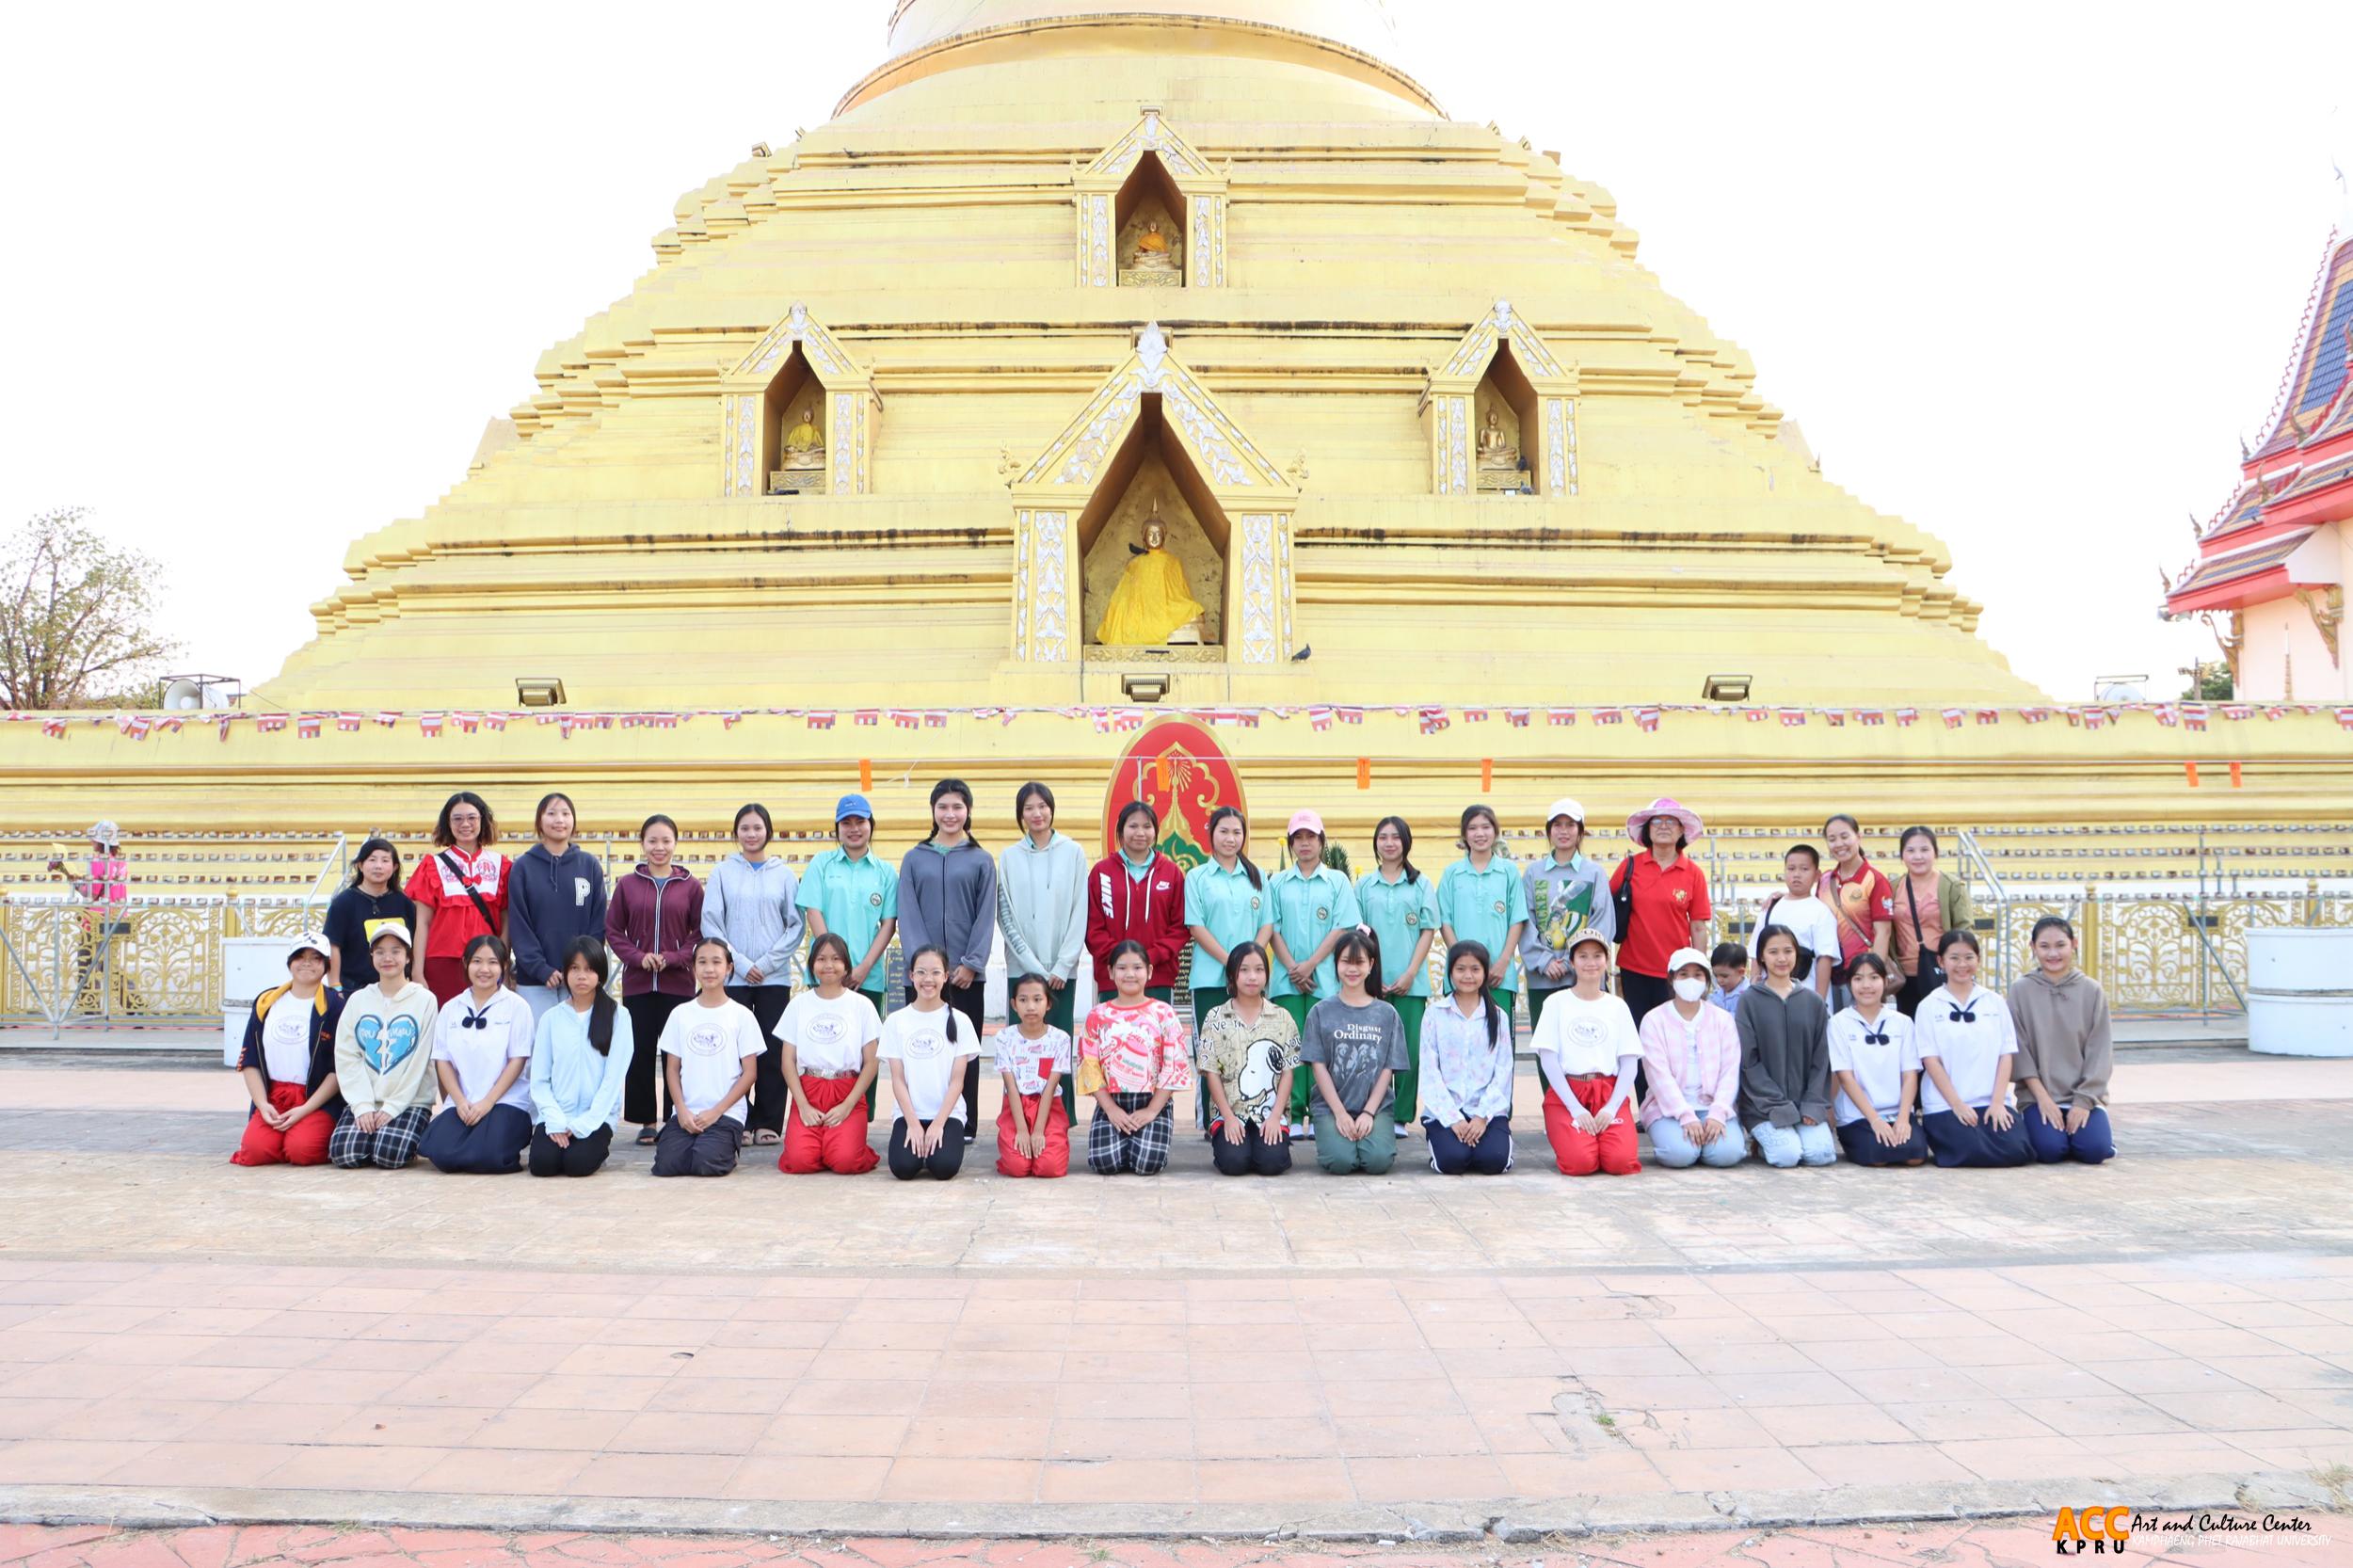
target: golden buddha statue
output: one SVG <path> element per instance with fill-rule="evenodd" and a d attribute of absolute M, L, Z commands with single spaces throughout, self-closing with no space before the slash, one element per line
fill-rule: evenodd
<path fill-rule="evenodd" d="M 802 405 L 795 421 L 783 433 L 778 468 L 771 472 L 770 494 L 798 493 L 814 486 L 821 486 L 826 466 L 826 453 L 823 434 L 815 416 L 816 404 L 813 398 Z"/>
<path fill-rule="evenodd" d="M 1196 623 L 1207 610 L 1193 598 L 1181 564 L 1165 549 L 1166 534 L 1155 502 L 1144 530 L 1144 546 L 1129 545 L 1133 557 L 1126 566 L 1097 630 L 1097 643 L 1110 646 L 1165 647 L 1176 632 Z"/>
<path fill-rule="evenodd" d="M 1520 450 L 1501 426 L 1498 411 L 1490 406 L 1483 425 L 1479 432 L 1477 444 L 1480 467 L 1515 470 L 1519 467 Z"/>

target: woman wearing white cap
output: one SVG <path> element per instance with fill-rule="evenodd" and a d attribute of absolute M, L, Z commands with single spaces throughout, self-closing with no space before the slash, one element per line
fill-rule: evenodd
<path fill-rule="evenodd" d="M 1338 995 L 1339 981 L 1331 957 L 1342 936 L 1356 927 L 1362 917 L 1353 888 L 1345 874 L 1325 863 L 1327 846 L 1322 821 L 1316 811 L 1302 808 L 1289 821 L 1287 838 L 1293 863 L 1270 878 L 1268 891 L 1273 916 L 1270 944 L 1275 964 L 1268 993 L 1303 1031 L 1316 1000 Z M 1306 1116 L 1312 1076 L 1304 1072 L 1295 1075 L 1289 1111 L 1291 1135 L 1307 1137 L 1312 1130 Z"/>
<path fill-rule="evenodd" d="M 1673 1000 L 1668 965 L 1673 952 L 1686 947 L 1706 949 L 1712 911 L 1705 871 L 1685 853 L 1690 842 L 1705 835 L 1699 816 L 1671 797 L 1661 797 L 1629 816 L 1625 831 L 1637 848 L 1611 875 L 1621 992 L 1637 1018 Z"/>
<path fill-rule="evenodd" d="M 1641 1046 L 1625 1000 L 1604 990 L 1609 966 L 1608 942 L 1590 930 L 1571 939 L 1569 955 L 1577 983 L 1551 1000 L 1532 1039 L 1545 1090 L 1543 1108 L 1546 1130 L 1561 1172 L 1569 1176 L 1636 1174 L 1640 1166 L 1632 1103 Z"/>
<path fill-rule="evenodd" d="M 298 936 L 287 958 L 289 982 L 256 998 L 247 1025 L 238 1067 L 254 1108 L 232 1163 L 248 1166 L 278 1164 L 316 1165 L 327 1162 L 328 1140 L 341 1107 L 334 1069 L 334 1040 L 344 999 L 324 983 L 332 946 L 324 935 L 312 931 Z"/>
<path fill-rule="evenodd" d="M 369 947 L 378 984 L 348 991 L 337 1026 L 335 1048 L 336 1082 L 344 1103 L 328 1141 L 328 1159 L 339 1168 L 376 1167 L 396 1170 L 411 1160 L 426 1126 L 436 1094 L 430 1064 L 438 1003 L 427 985 L 410 978 L 412 939 L 405 924 L 390 923 L 377 931 Z"/>
<path fill-rule="evenodd" d="M 92 824 L 85 835 L 91 848 L 85 871 L 77 872 L 61 854 L 48 862 L 48 870 L 64 878 L 88 907 L 81 918 L 82 932 L 77 946 L 77 969 L 68 1005 L 80 1006 L 94 969 L 101 975 L 100 991 L 108 988 L 114 940 L 127 936 L 131 927 L 120 916 L 127 898 L 127 860 L 120 852 L 120 831 L 112 820 L 102 820 Z"/>
<path fill-rule="evenodd" d="M 1568 943 L 1588 929 L 1609 939 L 1616 938 L 1614 913 L 1602 866 L 1581 853 L 1586 819 L 1583 806 L 1572 797 L 1557 799 L 1546 810 L 1546 832 L 1551 853 L 1529 860 L 1522 872 L 1528 920 L 1520 948 L 1532 1028 L 1552 994 L 1575 984 L 1568 961 Z"/>
<path fill-rule="evenodd" d="M 1670 968 L 1674 1000 L 1641 1019 L 1639 1027 L 1648 1088 L 1639 1117 L 1650 1134 L 1655 1160 L 1661 1165 L 1684 1169 L 1703 1162 L 1713 1168 L 1738 1164 L 1746 1155 L 1746 1141 L 1736 1115 L 1742 1049 L 1734 1016 L 1707 1000 L 1712 984 L 1710 956 L 1688 946 L 1673 953 Z"/>

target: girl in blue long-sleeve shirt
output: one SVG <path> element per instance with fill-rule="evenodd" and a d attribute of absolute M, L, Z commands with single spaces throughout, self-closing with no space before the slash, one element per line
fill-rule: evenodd
<path fill-rule="evenodd" d="M 603 942 L 581 936 L 565 951 L 562 968 L 567 1000 L 542 1016 L 537 1024 L 528 1078 L 536 1125 L 529 1150 L 528 1168 L 533 1176 L 585 1176 L 600 1169 L 608 1156 L 633 1048 L 631 1016 L 607 994 L 608 962 Z"/>

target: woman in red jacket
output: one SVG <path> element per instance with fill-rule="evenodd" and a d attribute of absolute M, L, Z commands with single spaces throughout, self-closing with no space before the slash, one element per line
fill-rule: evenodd
<path fill-rule="evenodd" d="M 1086 948 L 1094 960 L 1096 994 L 1106 998 L 1113 991 L 1107 967 L 1108 956 L 1120 942 L 1132 940 L 1144 946 L 1150 965 L 1146 995 L 1162 1001 L 1172 1000 L 1180 958 L 1192 937 L 1185 920 L 1185 874 L 1175 861 L 1156 849 L 1159 823 L 1154 808 L 1143 801 L 1131 801 L 1123 807 L 1116 821 L 1120 852 L 1098 862 L 1090 872 L 1087 888 Z"/>

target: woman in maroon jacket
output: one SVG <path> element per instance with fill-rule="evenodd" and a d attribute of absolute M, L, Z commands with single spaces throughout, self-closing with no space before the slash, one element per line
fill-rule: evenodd
<path fill-rule="evenodd" d="M 1087 888 L 1086 949 L 1094 960 L 1097 996 L 1108 997 L 1112 991 L 1106 958 L 1120 942 L 1133 940 L 1144 946 L 1150 964 L 1146 994 L 1164 1002 L 1172 1000 L 1180 958 L 1192 937 L 1185 920 L 1185 874 L 1174 860 L 1157 850 L 1158 815 L 1149 804 L 1134 800 L 1123 807 L 1116 821 L 1120 852 L 1098 862 L 1090 872 Z"/>
<path fill-rule="evenodd" d="M 661 1074 L 660 1052 L 654 1048 L 672 1011 L 694 995 L 693 951 L 700 936 L 703 888 L 688 872 L 673 863 L 678 835 L 674 822 L 664 814 L 648 817 L 639 832 L 644 858 L 629 875 L 616 878 L 606 912 L 606 939 L 623 968 L 623 1003 L 631 1016 L 632 1038 L 648 1043 L 631 1057 L 625 1080 L 623 1116 L 639 1125 L 638 1144 L 655 1144 L 662 1116 L 657 1101 Z"/>

